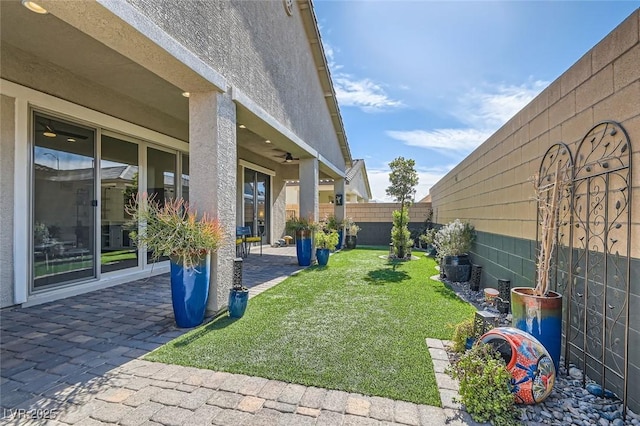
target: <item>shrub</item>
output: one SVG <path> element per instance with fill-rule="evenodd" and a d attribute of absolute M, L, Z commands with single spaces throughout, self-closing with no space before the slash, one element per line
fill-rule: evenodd
<path fill-rule="evenodd" d="M 434 243 L 440 257 L 449 256 L 455 256 L 468 253 L 475 239 L 475 229 L 470 223 L 461 221 L 458 219 L 444 226 L 435 234 Z"/>
<path fill-rule="evenodd" d="M 455 352 L 459 353 L 463 353 L 466 349 L 466 342 L 467 338 L 472 337 L 474 332 L 474 323 L 473 318 L 470 318 L 456 325 L 454 331 L 452 338 L 453 344 L 452 348 Z"/>
<path fill-rule="evenodd" d="M 393 212 L 393 227 L 391 232 L 391 236 L 396 256 L 401 259 L 405 258 L 409 250 L 409 248 L 413 246 L 413 242 L 410 237 L 410 232 L 407 226 L 409 219 L 408 212 L 405 208 L 404 210 L 397 210 Z"/>
<path fill-rule="evenodd" d="M 329 249 L 333 250 L 337 245 L 339 241 L 339 236 L 337 231 L 333 230 L 327 230 L 325 231 L 321 230 L 315 234 L 315 244 L 316 248 Z"/>
<path fill-rule="evenodd" d="M 511 374 L 507 370 L 503 358 L 490 345 L 478 344 L 461 356 L 457 363 L 452 366 L 449 371 L 452 377 L 459 380 L 459 393 L 467 411 L 476 422 L 491 422 L 496 426 L 518 425 L 519 412 L 515 406 L 515 399 L 510 387 Z"/>

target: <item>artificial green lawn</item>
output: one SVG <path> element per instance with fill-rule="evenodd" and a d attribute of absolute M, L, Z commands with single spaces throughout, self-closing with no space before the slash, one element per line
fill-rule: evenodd
<path fill-rule="evenodd" d="M 434 260 L 418 253 L 419 259 L 394 265 L 378 256 L 386 254 L 387 250 L 359 249 L 339 252 L 331 256 L 327 267 L 311 267 L 252 299 L 243 318 L 235 321 L 225 315 L 210 323 L 174 340 L 146 356 L 148 360 L 251 375 L 306 385 L 379 396 L 438 406 L 440 402 L 431 359 L 424 338 L 449 339 L 454 325 L 471 316 L 474 311 L 473 307 L 460 299 L 440 282 L 428 278 L 437 274 Z"/>

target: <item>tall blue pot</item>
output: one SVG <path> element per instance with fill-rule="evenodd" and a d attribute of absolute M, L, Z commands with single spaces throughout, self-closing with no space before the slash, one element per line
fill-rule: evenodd
<path fill-rule="evenodd" d="M 532 288 L 524 287 L 516 287 L 511 289 L 512 326 L 526 332 L 535 337 L 547 350 L 553 361 L 556 371 L 558 371 L 561 352 L 562 320 L 562 295 L 550 290 L 548 296 L 535 296 Z"/>
<path fill-rule="evenodd" d="M 199 325 L 203 322 L 207 304 L 209 291 L 210 271 L 210 253 L 207 253 L 195 267 L 191 268 L 187 268 L 177 263 L 172 259 L 170 263 L 171 289 L 173 309 L 176 323 L 179 328 L 191 328 Z"/>
<path fill-rule="evenodd" d="M 310 266 L 312 258 L 312 231 L 304 230 L 300 231 L 296 231 L 296 250 L 298 262 L 299 266 Z"/>
<path fill-rule="evenodd" d="M 244 314 L 246 310 L 248 302 L 249 292 L 248 290 L 235 290 L 231 289 L 229 296 L 229 316 L 232 318 L 241 318 Z"/>
<path fill-rule="evenodd" d="M 343 231 L 341 228 L 339 231 L 338 229 L 339 240 L 338 238 L 338 243 L 335 247 L 335 250 L 337 250 L 341 249 L 342 245 L 343 237 Z"/>
<path fill-rule="evenodd" d="M 328 262 L 330 254 L 330 249 L 318 248 L 316 250 L 316 255 L 318 262 L 319 266 L 326 266 Z"/>

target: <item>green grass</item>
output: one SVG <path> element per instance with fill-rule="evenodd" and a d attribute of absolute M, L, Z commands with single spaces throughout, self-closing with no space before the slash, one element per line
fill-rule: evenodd
<path fill-rule="evenodd" d="M 419 252 L 420 259 L 393 265 L 380 257 L 388 251 L 364 248 L 338 253 L 331 256 L 328 267 L 311 267 L 252 299 L 243 318 L 235 321 L 224 315 L 213 322 L 190 332 L 147 355 L 148 360 L 252 375 L 306 385 L 379 396 L 438 406 L 440 401 L 431 360 L 425 342 L 426 337 L 449 339 L 452 333 L 452 326 L 471 316 L 474 310 L 438 281 L 432 281 L 429 277 L 437 274 L 434 261 Z"/>

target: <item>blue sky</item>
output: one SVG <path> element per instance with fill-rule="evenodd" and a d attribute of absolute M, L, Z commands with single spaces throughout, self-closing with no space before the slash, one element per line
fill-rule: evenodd
<path fill-rule="evenodd" d="M 480 1 L 314 0 L 314 6 L 353 158 L 365 158 L 374 200 L 388 201 L 384 191 L 388 186 L 389 162 L 399 156 L 415 159 L 420 180 L 417 190 L 417 200 L 427 195 L 429 188 L 625 19 L 640 5 L 639 1 Z"/>

